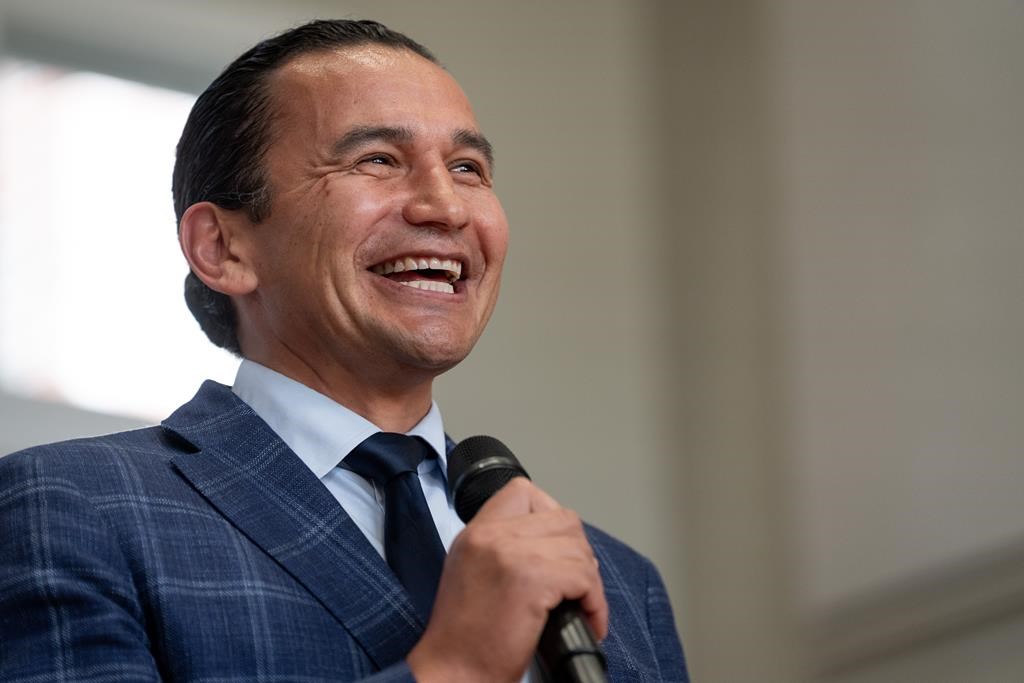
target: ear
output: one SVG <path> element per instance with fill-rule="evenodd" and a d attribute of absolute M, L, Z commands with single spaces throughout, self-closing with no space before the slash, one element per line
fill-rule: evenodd
<path fill-rule="evenodd" d="M 229 211 L 209 202 L 200 202 L 188 207 L 179 224 L 179 242 L 184 255 L 193 271 L 202 282 L 212 289 L 230 296 L 249 294 L 257 288 L 258 280 L 249 257 L 245 237 L 252 232 L 243 228 L 252 226 L 243 211 Z"/>

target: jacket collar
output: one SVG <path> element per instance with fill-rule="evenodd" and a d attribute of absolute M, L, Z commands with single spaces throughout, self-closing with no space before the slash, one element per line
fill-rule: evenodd
<path fill-rule="evenodd" d="M 217 510 L 296 579 L 353 635 L 380 669 L 400 661 L 421 637 L 424 626 L 404 588 L 327 489 L 275 433 L 243 402 L 225 386 L 207 380 L 193 399 L 163 421 L 162 426 L 194 446 L 195 452 L 177 454 L 171 462 Z"/>

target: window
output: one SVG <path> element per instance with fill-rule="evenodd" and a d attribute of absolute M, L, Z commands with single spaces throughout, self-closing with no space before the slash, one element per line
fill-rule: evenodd
<path fill-rule="evenodd" d="M 230 384 L 238 361 L 207 341 L 183 302 L 182 289 L 187 267 L 178 247 L 170 189 L 174 149 L 194 96 L 105 76 L 4 59 L 0 64 L 0 386 L 10 392 L 62 402 L 93 410 L 159 420 L 192 395 L 201 380 L 208 377 Z"/>

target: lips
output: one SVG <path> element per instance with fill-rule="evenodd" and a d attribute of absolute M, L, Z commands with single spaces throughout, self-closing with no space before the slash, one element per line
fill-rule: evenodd
<path fill-rule="evenodd" d="M 454 283 L 462 277 L 463 264 L 459 259 L 431 256 L 409 255 L 380 263 L 371 267 L 370 271 L 378 275 L 386 277 L 399 284 L 423 290 L 451 294 L 455 293 Z"/>

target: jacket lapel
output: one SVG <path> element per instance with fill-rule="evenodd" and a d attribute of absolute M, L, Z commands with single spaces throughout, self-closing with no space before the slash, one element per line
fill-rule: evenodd
<path fill-rule="evenodd" d="M 288 447 L 252 410 L 226 387 L 207 380 L 194 398 L 162 423 L 164 427 L 192 444 L 197 452 L 177 454 L 172 463 L 215 508 L 313 594 L 336 619 L 342 623 L 380 669 L 403 659 L 421 636 L 424 626 L 404 588 L 328 490 Z"/>

